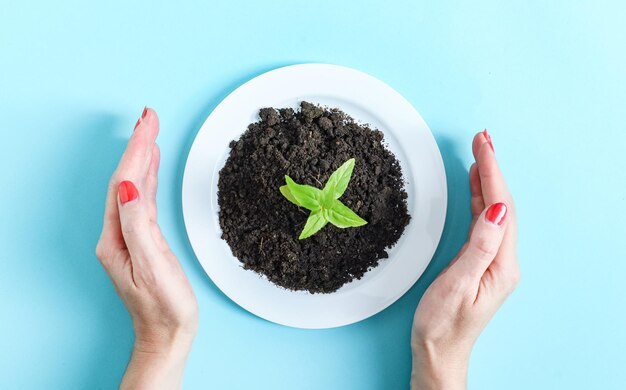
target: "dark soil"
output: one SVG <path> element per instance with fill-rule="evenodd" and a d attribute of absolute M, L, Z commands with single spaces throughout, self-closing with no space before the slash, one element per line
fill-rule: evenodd
<path fill-rule="evenodd" d="M 250 124 L 239 140 L 231 142 L 229 157 L 219 176 L 218 190 L 219 217 L 223 238 L 244 267 L 264 275 L 277 285 L 294 290 L 307 290 L 312 293 L 330 293 L 378 265 L 379 260 L 388 257 L 386 249 L 394 245 L 409 222 L 404 184 L 400 166 L 396 158 L 383 144 L 383 134 L 379 131 L 358 123 L 338 109 L 327 109 L 302 101 L 300 110 L 264 108 L 260 110 L 260 121 Z M 369 223 L 363 227 L 341 229 L 329 224 L 313 236 L 303 240 L 297 239 L 310 212 L 287 201 L 278 190 L 285 183 L 285 174 L 289 175 L 298 183 L 322 188 L 331 173 L 347 160 L 354 157 L 356 162 L 351 182 L 340 200 Z"/>

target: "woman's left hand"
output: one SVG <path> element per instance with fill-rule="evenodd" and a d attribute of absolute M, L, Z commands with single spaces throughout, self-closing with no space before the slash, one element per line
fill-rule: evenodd
<path fill-rule="evenodd" d="M 183 270 L 174 254 L 170 250 L 157 223 L 157 209 L 156 205 L 157 177 L 160 158 L 159 149 L 155 141 L 159 131 L 159 122 L 156 112 L 146 107 L 137 123 L 120 162 L 109 183 L 102 234 L 96 248 L 96 254 L 112 281 L 118 294 L 131 315 L 135 332 L 135 343 L 131 359 L 120 388 L 178 388 L 181 384 L 185 362 L 197 329 L 198 313 L 196 298 Z"/>

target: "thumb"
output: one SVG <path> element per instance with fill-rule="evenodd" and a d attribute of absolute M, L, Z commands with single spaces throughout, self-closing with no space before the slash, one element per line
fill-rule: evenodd
<path fill-rule="evenodd" d="M 463 274 L 475 276 L 480 278 L 490 265 L 498 253 L 506 230 L 506 226 L 507 206 L 503 203 L 495 203 L 481 213 L 477 219 L 472 231 L 465 251 L 458 260 L 456 264 L 457 270 Z"/>
<path fill-rule="evenodd" d="M 122 233 L 127 247 L 133 259 L 150 258 L 156 253 L 157 249 L 150 230 L 150 219 L 146 204 L 140 195 L 139 191 L 132 181 L 125 180 L 120 183 L 118 189 L 118 206 Z"/>

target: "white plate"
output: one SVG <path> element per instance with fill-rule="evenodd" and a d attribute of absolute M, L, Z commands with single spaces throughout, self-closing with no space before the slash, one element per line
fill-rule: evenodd
<path fill-rule="evenodd" d="M 349 68 L 325 64 L 303 64 L 280 68 L 263 74 L 239 87 L 222 101 L 209 116 L 198 133 L 189 154 L 184 174 L 182 192 L 183 213 L 189 239 L 199 261 L 214 283 L 229 297 L 246 310 L 272 322 L 299 328 L 332 328 L 358 322 L 383 310 L 403 295 L 419 278 L 430 261 L 438 244 L 443 229 L 447 202 L 446 178 L 441 155 L 430 130 L 417 111 L 397 92 L 376 78 Z M 339 108 L 359 121 L 370 124 L 383 132 L 390 149 L 400 161 L 406 184 L 409 212 L 412 218 L 399 242 L 389 252 L 390 257 L 368 272 L 359 280 L 353 281 L 332 294 L 314 294 L 290 291 L 277 286 L 252 271 L 244 270 L 221 235 L 218 219 L 217 186 L 219 171 L 223 166 L 229 153 L 228 142 L 239 137 L 249 123 L 257 121 L 259 109 L 265 107 L 297 107 L 302 100 Z"/>

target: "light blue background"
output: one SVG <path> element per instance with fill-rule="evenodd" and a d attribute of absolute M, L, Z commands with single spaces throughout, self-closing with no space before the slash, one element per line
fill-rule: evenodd
<path fill-rule="evenodd" d="M 406 389 L 410 371 L 409 333 L 413 311 L 423 291 L 463 243 L 469 219 L 466 169 L 471 162 L 470 141 L 474 132 L 488 127 L 519 209 L 521 284 L 480 337 L 472 356 L 469 380 L 472 389 L 626 389 L 626 171 L 626 26 L 626 5 L 619 1 L 316 1 L 126 2 L 2 1 L 0 18 L 0 389 L 108 389 L 116 387 L 125 367 L 133 339 L 129 317 L 93 253 L 101 225 L 106 184 L 136 120 L 145 104 L 158 109 L 162 126 L 160 141 L 163 157 L 158 200 L 161 226 L 191 280 L 200 304 L 201 327 L 186 370 L 186 389 Z M 278 326 L 250 315 L 220 293 L 200 268 L 186 238 L 181 211 L 181 181 L 186 155 L 202 122 L 222 98 L 247 79 L 276 67 L 303 62 L 329 62 L 361 69 L 390 84 L 411 101 L 431 127 L 445 158 L 450 197 L 446 228 L 436 257 L 424 276 L 403 298 L 381 314 L 355 325 L 324 331 L 305 331 Z"/>

